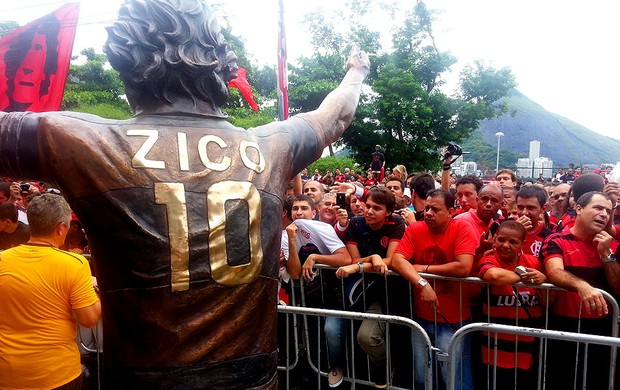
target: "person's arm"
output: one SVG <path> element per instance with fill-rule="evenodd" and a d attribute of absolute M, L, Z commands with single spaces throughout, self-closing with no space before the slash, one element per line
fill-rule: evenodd
<path fill-rule="evenodd" d="M 16 202 L 20 202 L 21 200 L 21 194 L 20 183 L 17 182 L 13 182 L 10 187 L 10 196 L 8 200 L 8 202 L 15 204 Z"/>
<path fill-rule="evenodd" d="M 286 229 L 287 236 L 289 248 L 289 255 L 285 266 L 288 273 L 294 280 L 298 280 L 301 275 L 301 265 L 299 257 L 298 250 L 296 244 L 296 236 L 298 227 L 295 223 L 291 223 Z"/>
<path fill-rule="evenodd" d="M 408 226 L 416 222 L 415 215 L 415 213 L 409 208 L 407 207 L 398 211 L 407 226 Z"/>
<path fill-rule="evenodd" d="M 419 283 L 422 278 L 418 273 L 413 265 L 400 253 L 396 252 L 392 257 L 391 265 L 393 270 L 407 280 L 419 291 L 421 300 L 432 308 L 438 308 L 438 302 L 437 297 L 430 283 L 427 283 L 423 288 Z"/>
<path fill-rule="evenodd" d="M 615 210 L 617 203 L 620 196 L 620 184 L 615 182 L 609 182 L 604 186 L 603 192 L 610 196 L 612 202 L 612 206 Z M 612 216 L 609 220 L 605 230 L 614 238 L 617 240 L 620 240 L 620 230 L 613 223 L 614 219 L 612 214 Z"/>
<path fill-rule="evenodd" d="M 442 167 L 441 188 L 445 190 L 449 190 L 450 188 L 451 169 L 450 168 L 452 157 L 447 151 L 447 147 L 443 149 L 444 157 Z"/>
<path fill-rule="evenodd" d="M 577 277 L 564 269 L 563 259 L 559 256 L 550 258 L 545 261 L 545 272 L 550 282 L 559 287 L 578 292 L 587 313 L 590 314 L 593 309 L 597 310 L 599 316 L 606 315 L 608 312 L 607 304 L 603 296 L 600 292 L 585 281 Z"/>
<path fill-rule="evenodd" d="M 454 261 L 443 264 L 432 264 L 428 265 L 424 264 L 416 264 L 415 267 L 418 272 L 423 272 L 452 277 L 468 277 L 473 265 L 474 257 L 473 255 L 465 254 L 456 255 Z"/>
<path fill-rule="evenodd" d="M 338 208 L 336 211 L 336 216 L 337 222 L 334 227 L 335 227 L 336 232 L 341 238 L 346 237 L 346 234 L 347 228 L 349 224 L 349 218 L 348 211 L 345 209 Z"/>
<path fill-rule="evenodd" d="M 333 253 L 329 255 L 314 254 L 310 254 L 307 258 L 302 267 L 302 273 L 303 277 L 307 280 L 311 280 L 315 272 L 311 269 L 313 269 L 315 263 L 325 264 L 334 267 L 340 267 L 346 265 L 351 264 L 351 257 L 349 253 L 345 247 L 343 247 L 338 249 Z"/>
<path fill-rule="evenodd" d="M 319 144 L 325 146 L 336 141 L 352 121 L 360 97 L 362 84 L 368 73 L 370 64 L 366 53 L 360 50 L 359 45 L 355 44 L 352 50 L 347 63 L 347 72 L 340 85 L 334 91 L 330 92 L 317 109 L 313 111 L 295 116 L 305 119 L 315 131 L 319 140 Z"/>
<path fill-rule="evenodd" d="M 620 294 L 620 265 L 617 260 L 615 261 L 605 261 L 608 256 L 614 256 L 610 246 L 612 239 L 611 235 L 604 231 L 600 231 L 595 237 L 593 242 L 597 244 L 597 251 L 603 263 L 603 267 L 607 281 L 610 287 L 615 294 Z"/>
<path fill-rule="evenodd" d="M 517 283 L 521 281 L 521 277 L 513 271 L 508 270 L 498 267 L 491 267 L 486 270 L 479 275 L 480 278 L 485 281 L 492 285 L 508 285 Z"/>
<path fill-rule="evenodd" d="M 377 273 L 387 275 L 391 261 L 391 257 L 398 245 L 398 241 L 393 241 L 388 244 L 387 258 L 382 258 L 377 254 L 370 255 L 362 258 L 356 245 L 352 244 L 347 244 L 347 249 L 351 256 L 351 264 L 346 266 L 340 267 L 335 274 L 340 277 L 345 277 L 360 271 L 358 263 L 362 263 L 362 268 L 364 273 L 369 272 Z"/>
<path fill-rule="evenodd" d="M 347 265 L 339 267 L 336 272 L 336 276 L 340 277 L 340 278 L 348 276 L 355 273 L 367 273 L 369 272 L 387 274 L 387 266 L 383 262 L 379 255 L 374 254 L 366 257 L 352 257 L 352 264 Z M 381 271 L 375 271 L 374 267 L 375 262 L 381 262 L 384 268 L 380 267 Z M 357 263 L 361 263 L 362 270 L 360 272 L 360 267 Z"/>
<path fill-rule="evenodd" d="M 87 328 L 91 328 L 96 326 L 101 316 L 101 304 L 98 299 L 94 304 L 86 307 L 72 310 L 72 314 L 77 323 L 82 326 Z"/>

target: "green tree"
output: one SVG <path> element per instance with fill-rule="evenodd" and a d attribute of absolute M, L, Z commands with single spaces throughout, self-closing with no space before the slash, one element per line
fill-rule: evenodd
<path fill-rule="evenodd" d="M 0 21 L 0 37 L 4 36 L 5 35 L 15 28 L 19 27 L 18 23 L 14 21 Z"/>
<path fill-rule="evenodd" d="M 86 60 L 77 64 L 78 57 L 72 58 L 61 109 L 89 113 L 112 119 L 125 119 L 130 117 L 132 112 L 127 101 L 123 98 L 124 88 L 116 70 L 106 68 L 108 58 L 103 54 L 97 54 L 93 48 L 88 48 L 81 51 L 81 54 Z"/>
<path fill-rule="evenodd" d="M 313 23 L 309 28 L 314 36 L 315 54 L 309 58 L 301 58 L 299 67 L 291 71 L 293 108 L 302 111 L 313 109 L 341 78 L 346 44 L 354 39 L 362 43 L 362 48 L 373 55 L 371 72 L 367 81 L 373 91 L 362 96 L 358 112 L 352 124 L 340 141 L 349 147 L 356 161 L 367 165 L 376 144 L 383 145 L 388 165 L 403 163 L 412 171 L 439 168 L 441 148 L 451 142 L 461 142 L 477 128 L 480 120 L 506 113 L 507 107 L 496 102 L 516 84 L 509 69 L 497 70 L 480 63 L 467 67 L 462 73 L 457 93 L 453 97 L 444 92 L 443 76 L 457 61 L 451 54 L 438 49 L 432 29 L 433 16 L 423 1 L 418 1 L 400 26 L 393 31 L 391 52 L 380 54 L 379 36 L 363 26 L 353 25 L 350 36 L 339 33 L 335 23 L 320 16 L 311 15 L 308 20 Z M 340 24 L 356 18 L 339 18 Z"/>
<path fill-rule="evenodd" d="M 252 88 L 254 99 L 260 108 L 258 112 L 252 111 L 249 105 L 245 100 L 239 91 L 235 88 L 230 88 L 230 99 L 223 108 L 224 112 L 228 113 L 230 122 L 235 125 L 246 129 L 269 123 L 274 121 L 277 115 L 275 103 L 271 104 L 263 104 L 266 100 L 275 98 L 276 90 L 276 75 L 274 67 L 265 66 L 260 70 L 251 62 L 249 53 L 247 53 L 244 40 L 241 38 L 232 34 L 230 27 L 222 29 L 223 35 L 237 56 L 239 66 L 246 69 L 248 82 Z"/>
<path fill-rule="evenodd" d="M 352 158 L 348 157 L 336 157 L 330 156 L 328 157 L 323 157 L 309 165 L 308 172 L 313 173 L 314 169 L 318 169 L 321 174 L 325 174 L 329 170 L 333 173 L 337 167 L 343 172 L 345 168 L 355 168 L 355 162 Z"/>
<path fill-rule="evenodd" d="M 353 43 L 359 43 L 363 50 L 369 53 L 376 53 L 380 51 L 381 46 L 379 42 L 380 35 L 364 26 L 355 26 L 348 29 L 346 34 L 339 32 L 335 26 L 341 21 L 354 19 L 351 14 L 347 15 L 340 13 L 327 20 L 323 14 L 317 13 L 307 14 L 304 21 L 310 32 L 312 39 L 313 53 L 310 57 L 303 56 L 297 60 L 297 65 L 291 67 L 289 78 L 289 105 L 292 113 L 305 112 L 316 109 L 330 92 L 338 86 L 342 79 L 346 60 Z M 353 122 L 341 140 L 337 141 L 336 145 L 360 145 L 367 142 L 374 146 L 374 132 L 377 124 L 362 119 L 374 117 L 374 109 L 370 106 L 372 101 L 367 94 L 363 93 L 361 97 L 356 116 Z M 363 160 L 357 157 L 357 149 L 353 149 L 353 158 L 361 163 Z M 333 156 L 333 151 L 330 146 L 330 151 Z"/>

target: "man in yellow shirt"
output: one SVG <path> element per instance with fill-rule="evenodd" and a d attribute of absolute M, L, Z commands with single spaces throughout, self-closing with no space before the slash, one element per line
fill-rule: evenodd
<path fill-rule="evenodd" d="M 7 389 L 79 389 L 81 385 L 81 372 L 80 356 L 75 339 L 78 324 L 87 327 L 95 327 L 101 315 L 101 305 L 93 287 L 89 262 L 83 257 L 74 253 L 62 251 L 58 249 L 64 242 L 70 226 L 71 216 L 69 205 L 61 196 L 47 193 L 35 197 L 29 205 L 28 216 L 30 224 L 31 238 L 27 243 L 2 252 L 0 256 L 0 352 L 0 389 Z"/>

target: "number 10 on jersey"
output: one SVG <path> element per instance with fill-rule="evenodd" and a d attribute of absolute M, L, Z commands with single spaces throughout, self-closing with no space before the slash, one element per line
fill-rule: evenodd
<path fill-rule="evenodd" d="M 255 280 L 260 273 L 263 261 L 260 230 L 261 213 L 259 192 L 253 184 L 248 182 L 224 181 L 210 186 L 206 194 L 206 201 L 209 235 L 209 261 L 212 277 L 217 283 L 228 286 L 235 286 L 249 283 Z M 171 276 L 172 292 L 188 290 L 190 281 L 189 264 L 189 228 L 184 183 L 155 183 L 155 200 L 157 204 L 165 205 L 168 222 L 168 231 L 170 246 Z M 226 244 L 226 229 L 235 226 L 227 226 L 226 201 L 241 200 L 247 202 L 249 213 L 249 224 L 248 235 L 250 254 L 249 262 L 241 265 L 229 266 Z"/>

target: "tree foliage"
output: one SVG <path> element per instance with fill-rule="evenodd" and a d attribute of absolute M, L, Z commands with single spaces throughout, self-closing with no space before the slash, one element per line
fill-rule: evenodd
<path fill-rule="evenodd" d="M 333 173 L 337 167 L 343 172 L 345 168 L 349 168 L 357 170 L 356 164 L 354 160 L 350 157 L 340 157 L 328 156 L 330 157 L 325 157 L 318 160 L 309 165 L 308 172 L 312 172 L 317 168 L 321 174 L 325 174 L 329 170 Z"/>
<path fill-rule="evenodd" d="M 496 102 L 516 85 L 509 68 L 497 70 L 478 62 L 465 68 L 461 74 L 457 91 L 451 96 L 444 91 L 444 75 L 457 61 L 450 53 L 439 50 L 432 29 L 433 16 L 423 1 L 418 1 L 407 14 L 403 22 L 392 32 L 392 51 L 380 54 L 379 34 L 364 26 L 352 25 L 349 34 L 338 32 L 344 22 L 354 19 L 340 16 L 337 20 L 328 20 L 322 15 L 313 14 L 308 16 L 309 28 L 313 36 L 314 54 L 310 57 L 302 57 L 290 77 L 291 109 L 299 111 L 314 109 L 342 78 L 345 55 L 353 40 L 360 42 L 363 49 L 372 54 L 372 68 L 367 83 L 373 89 L 362 96 L 356 117 L 340 141 L 350 148 L 356 161 L 366 165 L 376 144 L 383 146 L 388 166 L 403 163 L 412 171 L 435 169 L 439 167 L 441 148 L 451 142 L 461 142 L 473 133 L 482 119 L 494 117 L 505 113 L 508 108 Z"/>
<path fill-rule="evenodd" d="M 2 37 L 8 33 L 12 30 L 20 26 L 19 25 L 18 23 L 14 21 L 0 21 L 0 37 Z"/>
<path fill-rule="evenodd" d="M 132 111 L 124 97 L 124 87 L 116 71 L 107 67 L 107 59 L 105 54 L 97 54 L 93 48 L 88 48 L 81 51 L 81 55 L 85 57 L 85 61 L 78 63 L 79 58 L 73 57 L 71 63 L 61 109 L 66 110 L 90 113 L 112 119 L 125 119 L 131 117 Z"/>
<path fill-rule="evenodd" d="M 323 14 L 313 13 L 306 16 L 306 24 L 312 38 L 312 53 L 296 60 L 289 73 L 289 104 L 292 114 L 316 109 L 324 99 L 342 80 L 346 58 L 354 41 L 371 55 L 371 70 L 361 97 L 357 113 L 352 124 L 337 143 L 350 149 L 352 158 L 362 165 L 367 165 L 375 145 L 382 145 L 388 166 L 403 163 L 411 171 L 438 169 L 441 148 L 451 141 L 461 143 L 469 137 L 482 119 L 491 118 L 507 112 L 508 106 L 498 103 L 516 84 L 510 69 L 495 69 L 480 62 L 476 62 L 464 68 L 454 91 L 449 94 L 446 90 L 445 76 L 457 62 L 449 52 L 442 51 L 433 34 L 433 15 L 422 0 L 418 0 L 407 12 L 403 11 L 395 1 L 387 11 L 394 15 L 404 15 L 392 30 L 392 46 L 387 50 L 383 51 L 381 35 L 358 21 L 370 10 L 355 4 L 329 18 Z M 108 68 L 105 56 L 88 49 L 82 51 L 85 61 L 72 64 L 62 109 L 90 112 L 107 117 L 128 117 L 132 112 L 123 96 L 124 88 L 116 72 Z M 233 35 L 230 28 L 223 28 L 223 33 L 239 58 L 238 64 L 248 71 L 247 77 L 261 110 L 257 113 L 252 111 L 236 89 L 232 89 L 230 102 L 223 108 L 232 123 L 244 129 L 275 121 L 276 71 L 274 66 L 255 66 L 242 38 Z M 492 146 L 487 146 L 486 160 L 490 161 Z"/>

